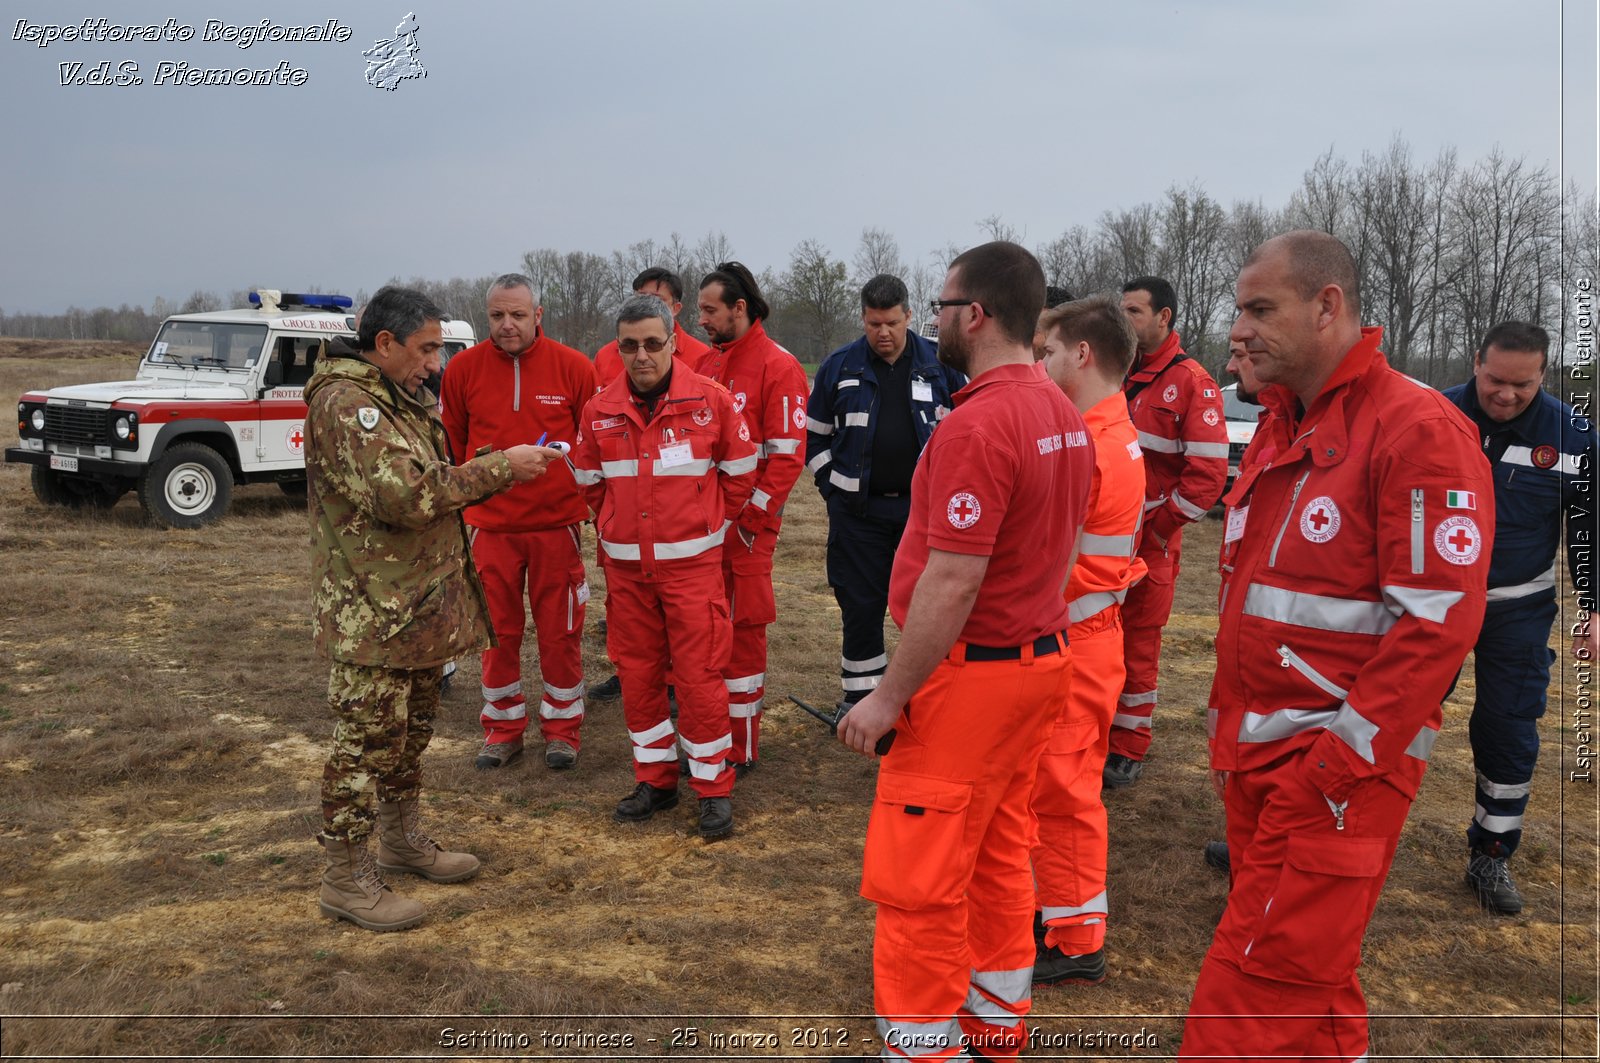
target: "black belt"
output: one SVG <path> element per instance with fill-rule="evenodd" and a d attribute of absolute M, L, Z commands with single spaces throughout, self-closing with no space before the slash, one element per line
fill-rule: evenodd
<path fill-rule="evenodd" d="M 967 644 L 964 657 L 968 661 L 999 661 L 1020 660 L 1023 655 L 1023 647 L 991 647 Z M 1047 634 L 1036 639 L 1032 644 L 1033 656 L 1038 657 L 1056 654 L 1062 651 L 1068 643 L 1065 632 Z"/>

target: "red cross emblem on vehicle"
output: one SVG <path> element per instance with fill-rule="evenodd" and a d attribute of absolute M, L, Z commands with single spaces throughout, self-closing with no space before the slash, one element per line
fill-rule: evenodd
<path fill-rule="evenodd" d="M 299 453 L 303 450 L 304 440 L 303 425 L 298 423 L 290 426 L 285 438 L 288 449 L 292 452 Z"/>
<path fill-rule="evenodd" d="M 1323 543 L 1332 539 L 1340 529 L 1342 518 L 1338 506 L 1330 496 L 1320 496 L 1311 500 L 1302 512 L 1300 520 L 1300 528 L 1304 537 L 1309 541 L 1316 543 Z"/>
<path fill-rule="evenodd" d="M 1482 537 L 1478 526 L 1471 517 L 1462 515 L 1449 517 L 1438 525 L 1433 536 L 1433 543 L 1438 554 L 1453 565 L 1470 565 L 1479 558 L 1482 548 Z"/>

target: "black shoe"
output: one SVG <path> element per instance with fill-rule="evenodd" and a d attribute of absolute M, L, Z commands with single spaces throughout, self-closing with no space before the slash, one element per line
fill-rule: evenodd
<path fill-rule="evenodd" d="M 612 677 L 596 686 L 589 688 L 586 696 L 590 699 L 605 702 L 614 701 L 621 697 L 620 676 L 614 675 Z"/>
<path fill-rule="evenodd" d="M 1228 844 L 1224 841 L 1209 841 L 1204 847 L 1204 861 L 1206 865 L 1226 873 L 1230 871 L 1231 864 Z"/>
<path fill-rule="evenodd" d="M 731 834 L 733 827 L 733 817 L 731 799 L 726 797 L 700 798 L 698 827 L 700 836 L 708 841 L 726 837 Z"/>
<path fill-rule="evenodd" d="M 1099 984 L 1105 980 L 1107 975 L 1104 946 L 1090 954 L 1069 957 L 1054 945 L 1040 950 L 1036 955 L 1031 982 L 1037 985 L 1052 985 L 1064 983 Z"/>
<path fill-rule="evenodd" d="M 749 761 L 732 763 L 736 779 L 743 779 L 755 770 L 758 762 L 754 760 Z"/>
<path fill-rule="evenodd" d="M 1110 789 L 1124 788 L 1133 784 L 1139 777 L 1142 772 L 1143 763 L 1119 754 L 1109 754 L 1103 772 L 1103 787 Z"/>
<path fill-rule="evenodd" d="M 613 818 L 619 822 L 640 822 L 650 819 L 656 812 L 674 808 L 678 802 L 678 793 L 676 789 L 659 788 L 641 781 L 632 793 L 620 801 L 615 809 Z"/>
<path fill-rule="evenodd" d="M 1495 856 L 1475 849 L 1470 855 L 1469 864 L 1466 874 L 1466 883 L 1475 891 L 1482 906 L 1490 911 L 1500 914 L 1518 914 L 1523 910 L 1524 902 L 1509 873 L 1508 858 Z"/>
<path fill-rule="evenodd" d="M 1033 937 L 1036 949 L 1036 953 L 1044 951 L 1047 931 L 1047 926 L 1042 917 L 1042 911 L 1035 910 L 1033 921 Z"/>

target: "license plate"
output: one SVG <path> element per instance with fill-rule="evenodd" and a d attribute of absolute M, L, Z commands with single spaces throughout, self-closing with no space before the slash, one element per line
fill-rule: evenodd
<path fill-rule="evenodd" d="M 68 472 L 77 472 L 79 468 L 79 461 L 78 457 L 52 454 L 49 463 L 51 469 Z"/>

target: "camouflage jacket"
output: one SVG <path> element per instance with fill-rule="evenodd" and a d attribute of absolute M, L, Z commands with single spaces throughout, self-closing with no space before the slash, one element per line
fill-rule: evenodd
<path fill-rule="evenodd" d="M 320 654 L 345 663 L 400 669 L 430 668 L 493 643 L 483 591 L 474 567 L 461 511 L 511 484 L 511 462 L 499 451 L 453 466 L 447 459 L 446 437 L 431 395 L 407 396 L 346 344 L 335 343 L 329 357 L 321 359 L 304 392 L 308 407 L 305 447 L 312 548 L 316 644 Z"/>

